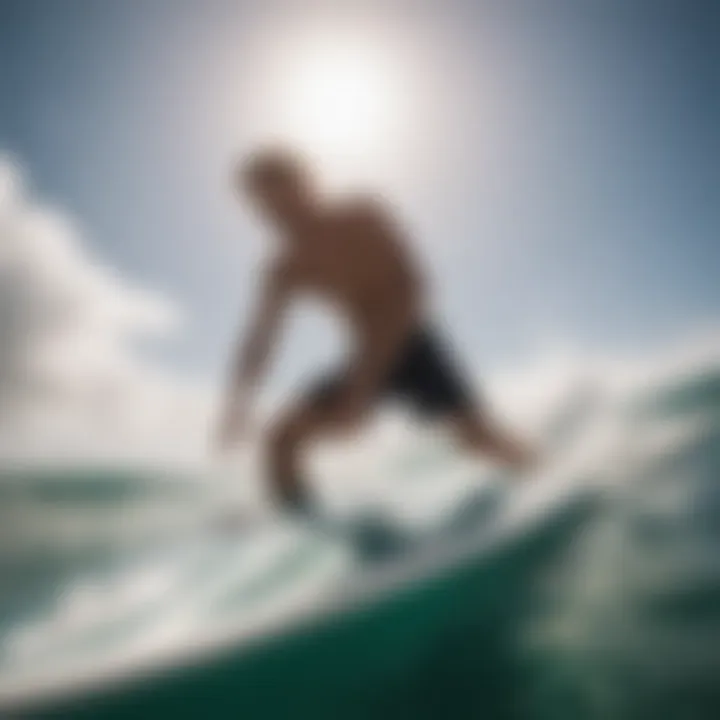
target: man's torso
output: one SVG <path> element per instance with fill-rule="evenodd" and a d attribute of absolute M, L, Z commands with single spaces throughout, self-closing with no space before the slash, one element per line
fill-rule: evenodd
<path fill-rule="evenodd" d="M 362 335 L 370 334 L 378 316 L 391 310 L 395 304 L 410 303 L 417 305 L 418 322 L 420 313 L 421 281 L 412 261 L 399 240 L 386 226 L 386 222 L 370 204 L 360 202 L 330 209 L 317 218 L 310 228 L 295 236 L 290 251 L 280 260 L 293 291 L 318 297 L 332 305 L 351 323 L 353 329 Z"/>

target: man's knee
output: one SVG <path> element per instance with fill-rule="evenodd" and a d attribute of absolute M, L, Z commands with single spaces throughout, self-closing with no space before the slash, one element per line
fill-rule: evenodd
<path fill-rule="evenodd" d="M 267 445 L 270 452 L 275 455 L 281 453 L 286 453 L 292 451 L 295 446 L 299 441 L 299 434 L 292 424 L 281 421 L 271 427 L 267 435 Z"/>
<path fill-rule="evenodd" d="M 309 418 L 303 418 L 296 414 L 292 416 L 287 416 L 277 421 L 270 429 L 267 435 L 267 440 L 270 451 L 275 454 L 285 454 L 292 453 L 312 432 L 312 427 Z"/>

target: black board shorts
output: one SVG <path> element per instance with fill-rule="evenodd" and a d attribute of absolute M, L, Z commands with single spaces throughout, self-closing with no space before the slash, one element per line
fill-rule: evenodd
<path fill-rule="evenodd" d="M 419 415 L 429 418 L 448 416 L 470 408 L 474 403 L 472 389 L 458 369 L 451 352 L 438 334 L 428 327 L 421 327 L 412 333 L 378 389 L 376 400 L 398 399 L 412 407 Z M 322 378 L 310 391 L 310 402 L 322 405 L 334 402 L 336 398 L 340 398 L 346 388 L 350 374 L 346 368 Z"/>

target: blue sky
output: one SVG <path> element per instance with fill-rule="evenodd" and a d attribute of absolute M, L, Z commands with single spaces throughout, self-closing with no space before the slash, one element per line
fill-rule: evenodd
<path fill-rule="evenodd" d="M 720 147 L 720 7 L 716 3 L 642 0 L 511 2 L 380 2 L 352 3 L 149 0 L 106 2 L 95 0 L 0 0 L 0 150 L 13 154 L 26 169 L 38 193 L 76 217 L 94 254 L 126 277 L 173 297 L 187 318 L 182 334 L 162 347 L 148 349 L 174 367 L 197 377 L 214 377 L 224 365 L 226 353 L 248 300 L 255 262 L 262 248 L 250 217 L 234 201 L 226 184 L 231 159 L 260 136 L 249 120 L 266 89 L 255 38 L 276 27 L 321 21 L 327 26 L 367 24 L 360 39 L 372 48 L 374 27 L 386 45 L 407 47 L 418 80 L 402 134 L 414 137 L 411 180 L 393 181 L 378 173 L 378 187 L 398 205 L 434 273 L 439 312 L 461 348 L 481 367 L 496 367 L 532 353 L 545 342 L 559 340 L 594 349 L 648 346 L 695 326 L 711 324 L 720 314 Z M 326 361 L 338 342 L 327 320 L 308 316 L 293 324 L 279 372 L 287 377 Z"/>

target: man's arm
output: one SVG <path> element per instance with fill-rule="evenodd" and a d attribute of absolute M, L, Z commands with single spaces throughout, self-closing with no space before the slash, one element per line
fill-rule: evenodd
<path fill-rule="evenodd" d="M 233 371 L 234 386 L 253 386 L 262 380 L 270 353 L 277 336 L 281 318 L 289 295 L 288 273 L 283 266 L 275 266 L 270 269 L 263 278 L 259 296 L 259 300 L 248 331 L 239 344 Z"/>
<path fill-rule="evenodd" d="M 240 341 L 231 367 L 230 382 L 220 431 L 222 443 L 230 442 L 244 421 L 248 407 L 253 398 L 253 391 L 264 376 L 269 356 L 277 336 L 281 320 L 290 292 L 289 272 L 284 266 L 278 265 L 271 268 L 263 278 L 259 295 L 259 299 L 248 330 Z"/>

